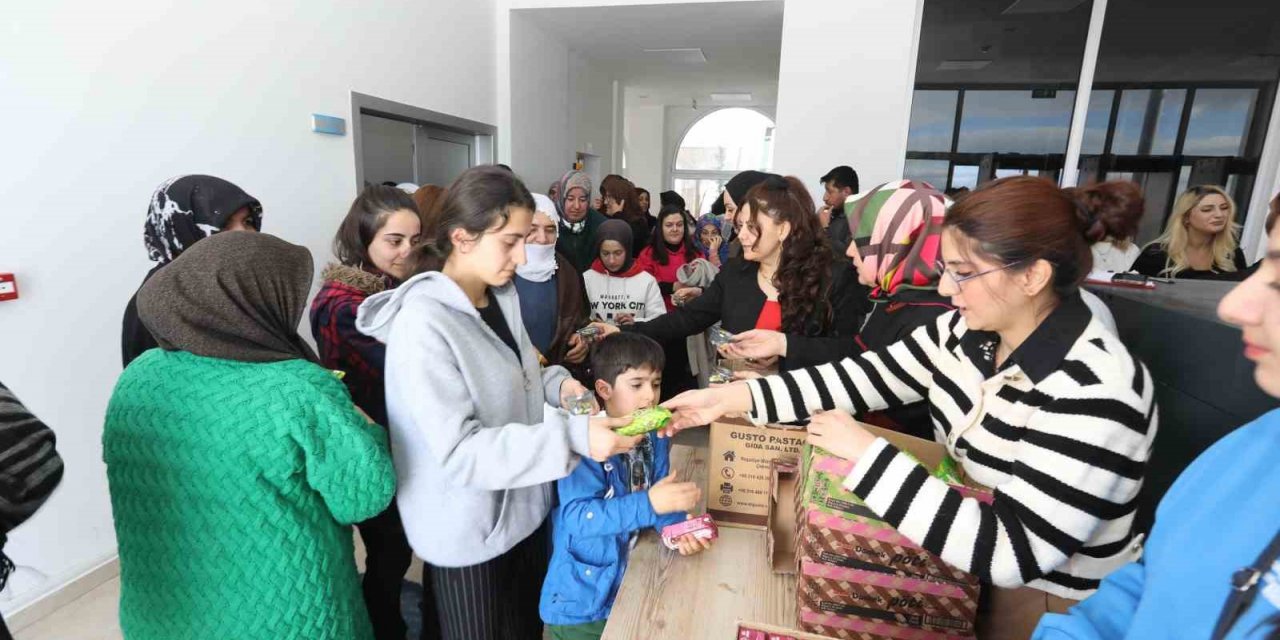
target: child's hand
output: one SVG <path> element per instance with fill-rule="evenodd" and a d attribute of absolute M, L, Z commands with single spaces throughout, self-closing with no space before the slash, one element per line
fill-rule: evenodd
<path fill-rule="evenodd" d="M 709 539 L 699 538 L 694 533 L 689 533 L 675 539 L 675 543 L 678 551 L 682 556 L 690 556 L 701 552 L 707 550 L 711 547 L 713 540 Z"/>
<path fill-rule="evenodd" d="M 648 496 L 655 513 L 660 515 L 694 510 L 701 497 L 701 491 L 694 482 L 679 482 L 675 481 L 676 473 L 673 469 L 669 475 L 656 483 L 648 491 Z"/>

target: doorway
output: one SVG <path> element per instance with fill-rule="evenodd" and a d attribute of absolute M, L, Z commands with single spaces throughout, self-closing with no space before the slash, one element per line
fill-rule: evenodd
<path fill-rule="evenodd" d="M 369 184 L 409 182 L 419 186 L 430 184 L 446 187 L 469 167 L 494 162 L 496 128 L 489 125 L 353 92 L 353 134 L 355 153 L 357 189 Z"/>

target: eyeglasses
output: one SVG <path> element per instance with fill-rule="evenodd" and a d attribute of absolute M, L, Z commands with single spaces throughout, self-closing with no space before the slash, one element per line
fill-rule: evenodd
<path fill-rule="evenodd" d="M 962 291 L 962 283 L 987 275 L 1014 267 L 1021 264 L 1022 260 L 999 267 L 976 273 L 964 276 L 959 276 L 945 266 L 944 262 L 940 260 L 934 263 L 938 273 L 951 279 L 958 289 Z"/>

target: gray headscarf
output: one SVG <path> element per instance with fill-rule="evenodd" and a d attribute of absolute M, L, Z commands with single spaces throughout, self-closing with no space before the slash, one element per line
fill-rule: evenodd
<path fill-rule="evenodd" d="M 246 231 L 221 232 L 195 244 L 144 284 L 137 296 L 138 314 L 161 348 L 215 358 L 247 362 L 272 362 L 296 359 L 318 361 L 313 351 L 296 332 L 304 312 L 313 274 L 313 260 L 308 250 L 270 235 Z"/>

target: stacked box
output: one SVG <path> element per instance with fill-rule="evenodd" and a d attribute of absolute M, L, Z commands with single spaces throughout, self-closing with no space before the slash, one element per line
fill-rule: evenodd
<path fill-rule="evenodd" d="M 973 638 L 980 587 L 977 577 L 949 565 L 896 531 L 842 484 L 854 464 L 815 448 L 804 448 L 795 498 L 798 626 L 806 631 L 838 638 L 901 638 L 914 639 Z M 864 425 L 933 470 L 946 454 L 942 445 Z M 967 496 L 989 501 L 991 494 L 978 486 L 956 486 Z"/>

